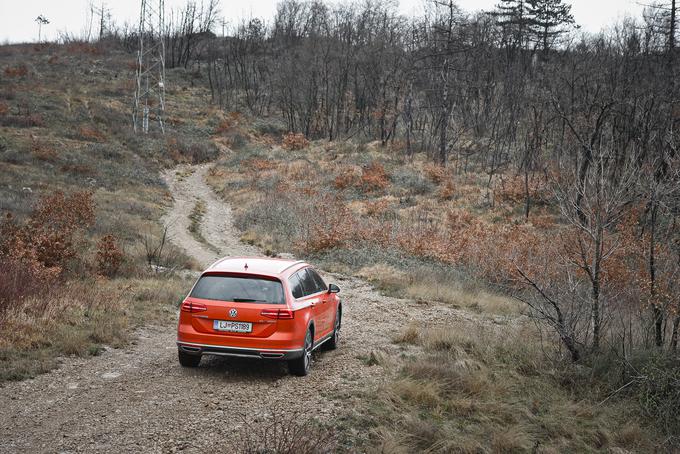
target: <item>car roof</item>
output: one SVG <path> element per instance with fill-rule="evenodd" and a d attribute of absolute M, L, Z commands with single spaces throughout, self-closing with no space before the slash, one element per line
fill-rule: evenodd
<path fill-rule="evenodd" d="M 276 258 L 262 257 L 226 257 L 218 260 L 203 272 L 205 273 L 220 272 L 235 273 L 254 274 L 279 277 L 283 275 L 287 272 L 292 272 L 302 267 L 307 265 L 306 262 L 299 260 Z"/>

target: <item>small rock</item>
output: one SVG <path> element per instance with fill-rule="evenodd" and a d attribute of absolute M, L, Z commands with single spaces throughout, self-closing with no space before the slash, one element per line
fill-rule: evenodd
<path fill-rule="evenodd" d="M 102 374 L 102 376 L 101 377 L 105 379 L 113 379 L 117 378 L 122 374 L 118 372 L 109 372 Z"/>

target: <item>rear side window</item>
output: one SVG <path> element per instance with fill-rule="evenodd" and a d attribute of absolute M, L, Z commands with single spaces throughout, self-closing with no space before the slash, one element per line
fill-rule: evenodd
<path fill-rule="evenodd" d="M 317 293 L 318 292 L 327 290 L 327 286 L 321 277 L 315 270 L 311 268 L 307 268 L 307 273 L 311 275 L 316 284 Z"/>
<path fill-rule="evenodd" d="M 317 288 L 317 284 L 311 273 L 307 271 L 310 269 L 304 269 L 300 271 L 299 270 L 298 274 L 302 283 L 305 295 L 310 295 L 321 291 Z"/>
<path fill-rule="evenodd" d="M 285 300 L 281 282 L 257 277 L 220 275 L 204 275 L 198 281 L 191 292 L 190 297 L 204 299 L 233 302 L 242 302 L 276 304 L 285 304 Z"/>
<path fill-rule="evenodd" d="M 293 274 L 289 279 L 289 283 L 293 297 L 297 299 L 297 298 L 301 298 L 304 294 L 303 288 L 297 274 Z"/>

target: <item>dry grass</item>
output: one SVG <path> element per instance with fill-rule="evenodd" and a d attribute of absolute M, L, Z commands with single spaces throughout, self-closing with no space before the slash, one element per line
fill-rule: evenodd
<path fill-rule="evenodd" d="M 179 303 L 189 285 L 187 281 L 178 277 L 151 277 L 109 280 L 101 279 L 69 282 L 65 285 L 38 299 L 28 298 L 5 313 L 0 321 L 0 354 L 3 364 L 0 374 L 0 381 L 23 379 L 51 369 L 57 365 L 59 356 L 70 355 L 85 356 L 98 354 L 103 346 L 122 347 L 134 336 L 134 329 L 145 324 L 168 324 L 173 320 Z"/>
<path fill-rule="evenodd" d="M 240 236 L 241 241 L 248 244 L 257 246 L 267 256 L 277 256 L 281 246 L 277 244 L 273 236 L 256 230 L 248 230 Z"/>
<path fill-rule="evenodd" d="M 431 282 L 421 281 L 410 283 L 404 290 L 406 296 L 415 299 L 437 301 L 457 307 L 464 308 L 478 312 L 504 315 L 519 314 L 523 308 L 520 303 L 502 295 L 494 294 L 481 289 L 476 290 L 472 292 L 467 289 L 461 288 L 459 284 L 455 282 L 444 283 L 433 280 Z"/>
<path fill-rule="evenodd" d="M 523 309 L 521 303 L 508 297 L 486 291 L 482 288 L 472 288 L 462 285 L 459 278 L 454 280 L 450 275 L 439 273 L 434 269 L 424 269 L 403 271 L 392 266 L 381 263 L 361 268 L 356 274 L 372 283 L 387 293 L 404 298 L 409 298 L 419 301 L 434 301 L 443 303 L 454 307 L 463 308 L 477 312 L 500 315 L 515 315 L 521 313 Z"/>
<path fill-rule="evenodd" d="M 420 338 L 420 329 L 417 324 L 412 323 L 402 330 L 395 336 L 393 338 L 393 342 L 397 343 L 410 344 L 417 344 Z"/>
<path fill-rule="evenodd" d="M 410 279 L 407 273 L 385 264 L 376 264 L 361 268 L 356 274 L 360 277 L 372 283 L 382 290 L 389 291 L 395 291 L 403 289 Z"/>
<path fill-rule="evenodd" d="M 189 215 L 190 224 L 189 226 L 189 230 L 197 240 L 203 243 L 207 243 L 206 242 L 200 231 L 200 226 L 206 211 L 206 206 L 204 200 L 197 200 Z"/>
<path fill-rule="evenodd" d="M 379 422 L 372 430 L 374 447 L 382 452 L 591 452 L 606 449 L 653 451 L 659 437 L 655 430 L 641 429 L 638 422 L 639 416 L 624 400 L 603 406 L 597 404 L 601 399 L 594 390 L 566 388 L 560 384 L 556 364 L 546 359 L 533 327 L 516 324 L 504 326 L 455 322 L 447 322 L 445 326 L 422 328 L 411 324 L 394 341 L 413 345 L 396 365 L 394 377 L 369 402 L 372 413 Z"/>

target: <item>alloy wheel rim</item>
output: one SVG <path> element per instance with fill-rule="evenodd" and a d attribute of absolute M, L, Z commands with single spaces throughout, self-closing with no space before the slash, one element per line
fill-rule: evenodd
<path fill-rule="evenodd" d="M 311 346 L 310 335 L 308 334 L 305 341 L 305 369 L 308 369 L 311 362 Z"/>

